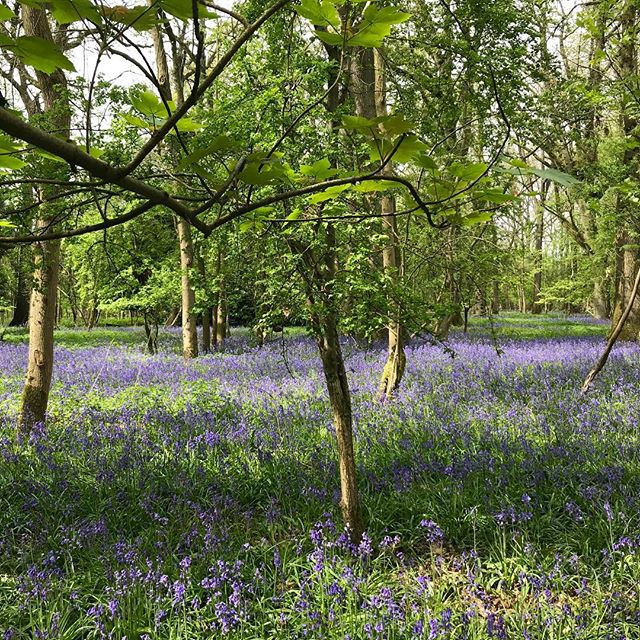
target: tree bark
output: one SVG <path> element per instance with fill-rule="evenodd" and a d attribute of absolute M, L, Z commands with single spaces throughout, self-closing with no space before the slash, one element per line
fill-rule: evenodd
<path fill-rule="evenodd" d="M 183 355 L 185 359 L 195 358 L 198 354 L 197 320 L 193 310 L 195 306 L 195 293 L 191 283 L 190 272 L 194 265 L 194 251 L 190 224 L 182 218 L 177 218 L 177 226 L 180 249 L 182 306 L 182 329 Z"/>
<path fill-rule="evenodd" d="M 23 391 L 17 431 L 21 437 L 26 436 L 36 424 L 45 422 L 53 370 L 54 332 L 59 271 L 60 241 L 55 240 L 35 245 L 35 252 L 33 286 L 30 303 L 29 348 L 26 379 Z M 40 71 L 36 72 L 43 103 L 51 128 L 68 139 L 70 132 L 70 113 L 66 77 L 60 69 L 49 75 Z M 45 10 L 22 6 L 22 18 L 25 35 L 40 38 L 53 43 L 53 38 Z M 45 205 L 42 218 L 35 223 L 38 229 L 51 229 L 55 224 L 56 212 Z M 56 163 L 53 171 L 61 171 Z M 47 193 L 40 195 L 46 200 Z"/>
<path fill-rule="evenodd" d="M 209 353 L 211 350 L 211 322 L 212 310 L 210 306 L 208 306 L 209 300 L 207 299 L 202 315 L 202 349 L 204 353 Z M 197 261 L 199 274 L 205 291 L 207 291 L 206 282 L 206 266 L 201 250 L 197 254 Z"/>
<path fill-rule="evenodd" d="M 531 308 L 533 314 L 540 314 L 542 311 L 542 306 L 539 301 L 542 287 L 542 255 L 544 232 L 544 210 L 541 203 L 537 203 L 536 208 L 536 216 L 534 236 L 534 240 L 535 244 L 534 249 L 534 272 Z M 540 197 L 544 197 L 544 190 Z"/>
<path fill-rule="evenodd" d="M 595 278 L 593 286 L 593 291 L 591 297 L 591 304 L 593 316 L 598 319 L 609 319 L 611 311 L 610 309 L 609 298 L 607 294 L 603 280 L 599 278 Z"/>
<path fill-rule="evenodd" d="M 216 344 L 219 345 L 227 338 L 227 315 L 226 294 L 224 270 L 225 256 L 221 248 L 218 252 L 217 268 L 218 288 L 218 298 L 215 310 L 215 324 Z"/>
<path fill-rule="evenodd" d="M 361 511 L 357 482 L 353 437 L 353 420 L 349 386 L 338 336 L 335 316 L 329 312 L 322 319 L 321 328 L 316 336 L 326 382 L 335 427 L 338 453 L 341 490 L 341 501 L 340 505 L 344 522 L 353 541 L 359 542 L 364 531 L 364 522 Z"/>
<path fill-rule="evenodd" d="M 353 542 L 359 543 L 365 529 L 358 488 L 353 435 L 353 418 L 349 385 L 340 344 L 337 323 L 337 318 L 332 290 L 336 274 L 335 229 L 330 222 L 326 227 L 326 240 L 322 255 L 313 255 L 312 247 L 306 247 L 290 238 L 288 242 L 301 259 L 300 271 L 303 280 L 310 314 L 311 326 L 315 337 L 321 360 L 331 407 L 337 442 L 341 491 L 340 505 L 344 523 Z"/>

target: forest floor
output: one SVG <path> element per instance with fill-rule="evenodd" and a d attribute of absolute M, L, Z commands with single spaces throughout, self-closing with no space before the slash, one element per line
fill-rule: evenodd
<path fill-rule="evenodd" d="M 28 445 L 17 447 L 12 431 L 27 357 L 23 331 L 8 332 L 0 346 L 0 628 L 1 638 L 182 638 L 473 639 L 487 638 L 637 640 L 640 636 L 640 346 L 620 345 L 587 397 L 580 396 L 580 384 L 602 348 L 607 325 L 583 318 L 509 316 L 473 320 L 469 335 L 454 334 L 446 348 L 417 341 L 408 348 L 406 378 L 395 400 L 382 405 L 373 398 L 385 351 L 345 339 L 344 350 L 353 393 L 359 470 L 369 535 L 355 549 L 340 530 L 335 441 L 314 342 L 298 333 L 256 349 L 243 332 L 235 332 L 222 351 L 185 364 L 178 353 L 179 335 L 166 331 L 159 356 L 144 356 L 142 329 L 59 330 L 49 426 L 33 435 Z"/>

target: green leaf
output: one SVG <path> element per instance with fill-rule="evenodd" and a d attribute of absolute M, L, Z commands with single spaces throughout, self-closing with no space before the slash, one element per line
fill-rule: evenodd
<path fill-rule="evenodd" d="M 261 231 L 264 227 L 264 220 L 270 213 L 274 211 L 274 207 L 270 206 L 264 206 L 266 207 L 261 207 L 246 215 L 240 223 L 238 229 L 242 232 L 251 231 L 249 230 Z"/>
<path fill-rule="evenodd" d="M 457 178 L 462 182 L 472 182 L 478 179 L 487 171 L 488 167 L 487 163 L 456 163 L 451 166 L 450 173 Z"/>
<path fill-rule="evenodd" d="M 53 17 L 60 25 L 68 24 L 85 19 L 97 24 L 102 24 L 102 16 L 90 0 L 52 0 L 51 3 Z"/>
<path fill-rule="evenodd" d="M 179 132 L 193 132 L 198 131 L 204 128 L 204 125 L 195 121 L 191 118 L 187 117 L 183 117 L 175 124 Z M 175 133 L 175 129 L 172 129 L 171 133 Z"/>
<path fill-rule="evenodd" d="M 193 4 L 192 0 L 159 0 L 159 6 L 167 13 L 181 20 L 185 21 L 194 18 Z M 212 12 L 205 6 L 199 3 L 198 4 L 198 18 L 200 19 L 216 17 L 216 14 Z"/>
<path fill-rule="evenodd" d="M 17 170 L 22 168 L 28 164 L 17 157 L 10 155 L 0 154 L 0 170 Z"/>
<path fill-rule="evenodd" d="M 5 37 L 0 40 L 0 48 L 6 48 L 10 50 L 27 65 L 32 67 L 47 74 L 51 74 L 57 69 L 63 69 L 75 71 L 73 63 L 63 54 L 59 51 L 53 43 L 45 39 L 33 36 L 22 36 L 14 40 Z"/>
<path fill-rule="evenodd" d="M 386 135 L 395 136 L 410 132 L 415 128 L 414 123 L 406 120 L 400 115 L 393 114 L 391 115 L 379 117 L 374 120 L 381 125 Z"/>
<path fill-rule="evenodd" d="M 384 180 L 366 180 L 356 184 L 353 188 L 355 192 L 366 193 L 384 191 L 400 186 L 398 184 L 392 181 Z"/>
<path fill-rule="evenodd" d="M 1 7 L 0 5 L 0 21 L 5 21 L 10 20 L 16 17 L 16 16 L 12 10 L 7 7 L 2 5 Z"/>
<path fill-rule="evenodd" d="M 378 47 L 382 46 L 384 38 L 390 34 L 392 25 L 404 22 L 410 18 L 411 14 L 403 12 L 393 7 L 378 7 L 372 4 L 365 9 L 362 22 L 359 26 L 359 31 L 346 42 L 350 46 L 373 47 Z"/>
<path fill-rule="evenodd" d="M 350 183 L 345 185 L 339 185 L 328 188 L 322 192 L 313 195 L 308 198 L 308 202 L 311 204 L 317 204 L 328 201 L 334 199 L 338 197 L 345 191 L 351 188 Z"/>
<path fill-rule="evenodd" d="M 287 217 L 286 215 L 286 220 L 290 220 L 293 221 L 297 220 L 302 216 L 303 212 L 300 208 L 295 208 Z"/>
<path fill-rule="evenodd" d="M 509 165 L 516 167 L 517 170 L 513 170 L 508 167 L 504 167 L 500 169 L 501 172 L 519 175 L 535 175 L 543 179 L 558 183 L 563 186 L 568 187 L 581 183 L 580 180 L 571 175 L 556 169 L 550 168 L 546 168 L 542 169 L 530 166 L 520 159 L 514 159 L 509 161 Z"/>
<path fill-rule="evenodd" d="M 544 169 L 530 168 L 529 171 L 533 174 L 544 179 L 547 179 L 566 187 L 569 187 L 573 185 L 580 184 L 580 180 L 571 175 L 555 169 Z"/>
<path fill-rule="evenodd" d="M 414 135 L 406 136 L 398 145 L 398 140 L 384 140 L 372 141 L 370 144 L 370 157 L 372 162 L 379 161 L 393 153 L 393 161 L 401 163 L 410 162 L 418 156 L 426 151 L 427 147 Z"/>
<path fill-rule="evenodd" d="M 49 160 L 62 164 L 66 164 L 66 161 L 58 156 L 41 149 L 34 148 L 33 151 L 38 155 Z"/>
<path fill-rule="evenodd" d="M 11 152 L 19 150 L 24 147 L 21 143 L 16 142 L 7 136 L 0 134 L 0 152 Z"/>
<path fill-rule="evenodd" d="M 327 0 L 301 0 L 300 5 L 295 7 L 295 11 L 301 16 L 306 18 L 312 22 L 315 26 L 332 26 L 338 30 L 341 22 L 339 14 L 334 3 Z"/>
<path fill-rule="evenodd" d="M 420 167 L 424 169 L 428 170 L 432 172 L 439 172 L 439 168 L 435 162 L 430 156 L 425 153 L 419 153 L 414 159 L 415 163 Z"/>
<path fill-rule="evenodd" d="M 10 221 L 8 220 L 0 220 L 0 227 L 7 228 L 15 228 L 16 225 Z"/>
<path fill-rule="evenodd" d="M 339 34 L 331 32 L 319 30 L 315 30 L 315 33 L 318 38 L 325 43 L 332 46 L 341 46 L 344 40 L 343 36 Z"/>
<path fill-rule="evenodd" d="M 179 168 L 185 168 L 211 155 L 222 152 L 238 148 L 238 142 L 225 135 L 221 135 L 216 137 L 212 143 L 206 147 L 197 150 L 182 159 L 179 164 Z"/>
<path fill-rule="evenodd" d="M 257 185 L 266 185 L 277 181 L 285 175 L 285 168 L 279 159 L 270 159 L 268 160 L 263 160 L 248 162 L 244 169 L 239 175 L 239 179 L 248 184 Z"/>
<path fill-rule="evenodd" d="M 122 113 L 121 116 L 126 122 L 137 128 L 146 129 L 153 129 L 152 125 L 147 121 L 139 117 L 129 113 Z"/>
<path fill-rule="evenodd" d="M 153 92 L 149 90 L 145 90 L 139 93 L 135 93 L 130 96 L 130 103 L 141 113 L 148 116 L 167 116 L 167 111 L 165 106 Z"/>
<path fill-rule="evenodd" d="M 337 169 L 330 168 L 330 160 L 324 158 L 315 162 L 311 165 L 302 165 L 300 168 L 300 173 L 306 176 L 313 177 L 319 180 L 324 180 L 338 173 Z"/>
<path fill-rule="evenodd" d="M 467 226 L 487 222 L 491 220 L 494 212 L 480 211 L 479 212 L 475 212 L 463 217 L 460 221 L 460 225 Z"/>
<path fill-rule="evenodd" d="M 473 193 L 476 198 L 486 201 L 498 204 L 502 204 L 518 200 L 518 198 L 512 194 L 502 192 L 500 189 L 494 188 L 478 191 L 474 191 Z"/>

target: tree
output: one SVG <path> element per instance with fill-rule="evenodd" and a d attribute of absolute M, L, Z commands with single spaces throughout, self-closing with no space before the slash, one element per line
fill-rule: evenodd
<path fill-rule="evenodd" d="M 35 267 L 29 314 L 29 350 L 26 381 L 23 391 L 18 431 L 25 437 L 35 424 L 43 422 L 45 418 L 53 368 L 53 335 L 56 313 L 60 244 L 57 239 L 46 243 L 40 242 L 35 245 Z M 36 69 L 36 74 L 48 125 L 52 130 L 66 139 L 70 133 L 71 110 L 67 94 L 67 82 L 62 69 L 55 69 L 48 73 Z M 22 19 L 26 37 L 38 38 L 53 45 L 53 38 L 46 12 L 42 9 L 23 6 Z M 43 204 L 42 211 L 36 223 L 36 229 L 46 231 L 55 227 L 60 210 L 56 203 L 50 203 L 57 195 L 53 189 L 41 185 L 36 196 Z M 61 170 L 53 164 L 46 163 L 49 174 L 59 180 L 64 179 L 67 169 Z"/>

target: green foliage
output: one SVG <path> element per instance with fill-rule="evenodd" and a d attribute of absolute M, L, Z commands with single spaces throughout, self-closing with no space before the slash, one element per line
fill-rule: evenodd
<path fill-rule="evenodd" d="M 294 7 L 298 14 L 322 29 L 316 29 L 315 34 L 324 43 L 332 46 L 367 47 L 380 47 L 386 37 L 390 35 L 392 26 L 406 22 L 412 15 L 388 6 L 379 6 L 376 1 L 368 5 L 353 27 L 349 24 L 344 24 L 338 6 L 344 5 L 344 1 L 318 0 L 302 0 L 299 6 Z"/>
<path fill-rule="evenodd" d="M 71 60 L 57 49 L 55 45 L 41 38 L 33 36 L 21 36 L 17 38 L 12 38 L 0 33 L 0 50 L 5 49 L 11 52 L 24 62 L 25 64 L 45 73 L 50 74 L 57 69 L 62 69 L 74 71 L 75 68 Z"/>

